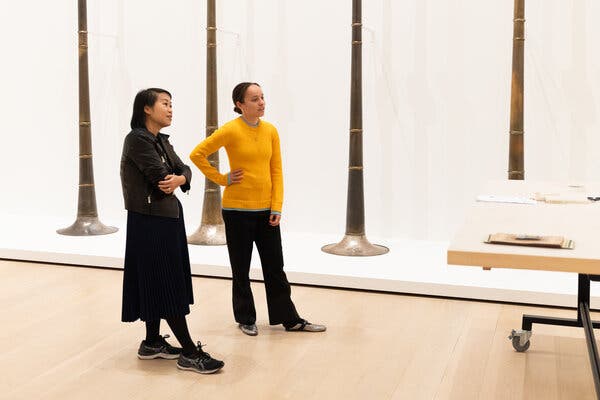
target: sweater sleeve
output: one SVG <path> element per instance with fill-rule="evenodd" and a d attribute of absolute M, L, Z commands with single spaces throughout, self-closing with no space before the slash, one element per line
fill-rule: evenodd
<path fill-rule="evenodd" d="M 207 157 L 227 144 L 228 137 L 227 132 L 221 129 L 217 129 L 207 138 L 195 147 L 191 153 L 190 156 L 191 161 L 196 165 L 207 178 L 216 183 L 223 186 L 228 186 L 228 174 L 222 174 L 209 162 Z"/>
<path fill-rule="evenodd" d="M 271 201 L 271 211 L 277 213 L 281 213 L 283 200 L 283 184 L 282 161 L 280 147 L 280 140 L 276 128 L 273 129 L 272 144 L 272 154 L 270 162 L 271 180 L 272 184 Z"/>

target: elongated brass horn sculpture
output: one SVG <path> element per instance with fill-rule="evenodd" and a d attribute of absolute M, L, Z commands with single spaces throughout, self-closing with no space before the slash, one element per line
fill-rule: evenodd
<path fill-rule="evenodd" d="M 332 254 L 348 256 L 371 256 L 385 254 L 390 250 L 386 247 L 372 244 L 367 240 L 365 232 L 363 172 L 362 119 L 362 33 L 361 10 L 361 0 L 352 0 L 352 46 L 351 79 L 350 126 L 348 186 L 347 201 L 346 228 L 345 236 L 340 243 L 327 245 L 322 247 L 322 251 Z"/>
<path fill-rule="evenodd" d="M 98 218 L 93 171 L 90 107 L 88 61 L 87 5 L 85 0 L 78 0 L 78 21 L 79 65 L 79 176 L 78 199 L 78 208 L 76 221 L 69 227 L 57 230 L 59 234 L 74 236 L 83 236 L 108 234 L 116 232 L 117 228 L 103 225 Z"/>
<path fill-rule="evenodd" d="M 226 244 L 225 232 L 221 211 L 221 193 L 219 185 L 205 178 L 205 187 L 203 204 L 201 225 L 193 234 L 188 237 L 188 244 L 205 245 L 222 245 Z M 216 23 L 215 0 L 207 0 L 207 59 L 206 82 L 206 137 L 208 137 L 217 129 L 218 125 L 217 84 L 216 49 Z M 216 151 L 208 157 L 209 163 L 219 170 L 219 155 Z"/>
<path fill-rule="evenodd" d="M 524 45 L 525 37 L 524 0 L 515 0 L 514 5 L 513 49 L 512 58 L 512 69 L 511 90 L 509 152 L 508 180 L 524 180 Z"/>

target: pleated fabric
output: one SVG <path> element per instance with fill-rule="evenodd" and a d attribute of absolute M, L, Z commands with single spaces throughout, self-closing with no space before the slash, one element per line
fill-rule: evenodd
<path fill-rule="evenodd" d="M 184 316 L 190 313 L 189 304 L 193 304 L 193 293 L 188 249 L 182 208 L 179 202 L 179 218 L 172 218 L 147 215 L 128 211 L 123 285 L 122 322 L 132 322 L 137 320 L 150 321 Z"/>

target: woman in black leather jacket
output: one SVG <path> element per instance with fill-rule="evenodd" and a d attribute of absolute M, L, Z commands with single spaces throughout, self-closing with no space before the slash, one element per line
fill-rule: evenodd
<path fill-rule="evenodd" d="M 179 187 L 184 192 L 190 189 L 191 171 L 176 154 L 166 135 L 159 130 L 171 124 L 172 116 L 171 94 L 163 89 L 151 88 L 140 91 L 135 97 L 131 125 L 132 130 L 125 138 L 122 155 L 120 172 L 125 206 L 128 212 L 123 288 L 122 322 L 131 322 L 141 319 L 146 324 L 146 338 L 141 342 L 138 352 L 139 359 L 153 359 L 157 358 L 178 359 L 178 368 L 201 373 L 213 373 L 222 368 L 224 363 L 213 358 L 202 349 L 199 341 L 197 347 L 192 340 L 187 325 L 186 316 L 190 311 L 189 304 L 193 304 L 193 294 L 189 259 L 182 207 L 174 192 Z M 160 333 L 160 319 L 165 319 L 183 348 L 172 347 Z"/>

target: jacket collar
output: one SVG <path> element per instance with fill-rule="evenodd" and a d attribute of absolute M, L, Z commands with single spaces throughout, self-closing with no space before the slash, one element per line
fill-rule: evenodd
<path fill-rule="evenodd" d="M 154 136 L 151 132 L 144 128 L 137 128 L 132 131 L 141 135 L 145 136 L 154 141 L 158 141 L 158 138 L 164 139 L 168 139 L 170 135 L 159 132 L 157 136 Z"/>

